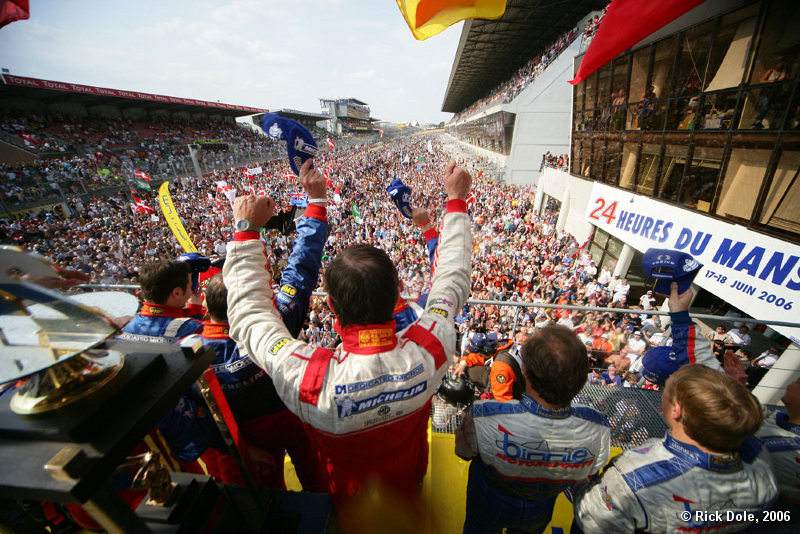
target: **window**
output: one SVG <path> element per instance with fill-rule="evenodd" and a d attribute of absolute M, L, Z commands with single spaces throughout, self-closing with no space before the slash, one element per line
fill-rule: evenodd
<path fill-rule="evenodd" d="M 719 177 L 725 139 L 717 135 L 709 134 L 699 134 L 695 136 L 693 155 L 680 192 L 681 203 L 697 210 L 709 212 L 714 198 Z"/>
<path fill-rule="evenodd" d="M 655 190 L 658 168 L 661 159 L 660 155 L 661 145 L 652 143 L 645 143 L 642 145 L 641 158 L 641 163 L 639 169 L 639 176 L 636 187 L 636 192 L 642 194 L 649 196 L 655 196 Z"/>
<path fill-rule="evenodd" d="M 798 66 L 797 41 L 797 30 L 800 19 L 796 0 L 775 0 L 769 4 L 769 8 L 764 27 L 769 31 L 760 31 L 756 45 L 757 53 L 751 69 L 750 84 L 756 84 L 763 83 L 764 75 L 777 64 L 781 64 L 787 71 L 789 78 L 797 76 Z"/>
<path fill-rule="evenodd" d="M 675 143 L 685 143 L 685 135 L 673 134 L 671 135 L 665 135 L 665 141 L 664 160 L 662 166 L 662 174 L 659 183 L 659 197 L 677 203 L 680 184 L 686 164 L 686 159 L 688 148 L 688 144 L 672 144 Z"/>
<path fill-rule="evenodd" d="M 715 93 L 709 94 L 704 97 L 702 108 L 699 114 L 695 119 L 696 124 L 694 129 L 711 130 L 730 130 L 735 114 L 737 99 L 737 91 L 727 91 L 725 92 Z"/>
<path fill-rule="evenodd" d="M 622 149 L 619 134 L 607 134 L 604 138 L 604 144 L 607 148 L 605 159 L 605 163 L 603 175 L 603 180 L 608 183 L 616 185 L 619 178 L 620 166 L 620 162 L 622 154 Z"/>
<path fill-rule="evenodd" d="M 683 96 L 690 96 L 697 93 L 704 87 L 708 85 L 706 65 L 711 44 L 711 36 L 714 26 L 714 20 L 690 29 L 682 34 L 678 59 L 677 79 L 683 82 L 679 89 Z"/>
<path fill-rule="evenodd" d="M 634 52 L 632 62 L 631 78 L 630 82 L 629 103 L 637 103 L 642 100 L 647 85 L 647 81 L 651 47 L 646 47 Z"/>
<path fill-rule="evenodd" d="M 655 53 L 652 72 L 652 83 L 658 96 L 663 97 L 671 94 L 670 87 L 672 74 L 672 70 L 675 56 L 675 49 L 676 37 L 672 36 L 657 43 L 655 47 Z"/>
<path fill-rule="evenodd" d="M 791 150 L 782 150 L 777 165 L 771 184 L 758 220 L 761 224 L 795 234 L 800 234 L 800 185 L 800 150 L 796 150 L 800 143 L 800 136 L 796 135 L 784 137 L 783 148 L 791 148 Z"/>
<path fill-rule="evenodd" d="M 627 135 L 623 137 L 624 141 L 620 174 L 619 186 L 629 190 L 634 190 L 637 166 L 639 158 L 638 153 L 638 140 L 631 135 Z"/>
<path fill-rule="evenodd" d="M 749 52 L 756 25 L 760 4 L 755 4 L 746 8 L 738 10 L 723 17 L 712 47 L 708 68 L 707 82 L 704 88 L 705 92 L 716 91 L 722 89 L 737 87 L 742 81 L 747 63 L 747 53 Z"/>
<path fill-rule="evenodd" d="M 771 150 L 746 148 L 737 147 L 732 149 L 715 213 L 724 217 L 740 219 L 745 224 L 750 220 L 768 166 Z"/>

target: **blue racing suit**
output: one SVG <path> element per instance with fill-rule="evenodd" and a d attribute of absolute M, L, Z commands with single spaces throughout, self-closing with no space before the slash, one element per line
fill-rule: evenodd
<path fill-rule="evenodd" d="M 401 331 L 417 320 L 426 306 L 430 287 L 430 282 L 425 291 L 417 298 L 411 301 L 407 301 L 400 298 L 394 310 L 392 319 L 396 322 L 396 331 Z M 428 250 L 431 267 L 431 281 L 435 270 L 436 258 L 436 251 L 438 246 L 439 236 L 438 230 L 434 228 L 423 233 L 426 239 L 426 246 Z"/>

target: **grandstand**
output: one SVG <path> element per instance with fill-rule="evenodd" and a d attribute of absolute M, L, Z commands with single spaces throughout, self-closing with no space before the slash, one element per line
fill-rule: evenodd
<path fill-rule="evenodd" d="M 372 123 L 378 120 L 370 117 L 370 109 L 366 103 L 354 98 L 340 98 L 336 99 L 320 99 L 321 108 L 326 111 L 328 120 L 326 124 L 326 129 L 337 134 L 345 134 L 362 135 L 373 134 L 377 132 Z"/>
<path fill-rule="evenodd" d="M 722 310 L 735 317 L 758 319 L 766 336 L 785 349 L 781 362 L 755 390 L 762 402 L 776 402 L 785 386 L 800 373 L 800 327 L 766 325 L 771 320 L 784 320 L 794 301 L 794 281 L 758 272 L 758 265 L 745 272 L 741 261 L 725 257 L 730 235 L 742 249 L 766 247 L 764 258 L 800 257 L 798 151 L 796 140 L 799 72 L 797 38 L 783 38 L 800 13 L 795 2 L 776 0 L 763 2 L 739 1 L 705 2 L 611 61 L 575 87 L 569 85 L 600 21 L 605 2 L 509 2 L 506 15 L 494 21 L 473 21 L 465 23 L 442 109 L 456 113 L 447 130 L 469 151 L 491 160 L 501 167 L 507 183 L 538 184 L 536 210 L 552 204 L 560 207 L 556 228 L 586 240 L 594 259 L 632 282 L 634 299 L 654 284 L 640 269 L 642 253 L 651 246 L 687 249 L 711 269 L 697 279 L 696 309 Z M 631 210 L 659 215 L 675 232 L 654 243 L 618 221 Z M 766 89 L 764 72 L 783 59 L 789 76 Z M 760 95 L 773 95 L 761 121 L 756 115 L 765 101 Z M 559 158 L 561 169 L 548 168 L 546 162 Z M 758 295 L 788 307 L 775 306 L 758 299 Z M 697 236 L 692 229 L 706 229 Z"/>

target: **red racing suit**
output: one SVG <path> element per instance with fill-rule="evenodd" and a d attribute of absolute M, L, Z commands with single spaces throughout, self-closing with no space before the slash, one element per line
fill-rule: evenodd
<path fill-rule="evenodd" d="M 447 205 L 438 251 L 437 267 L 426 307 L 420 318 L 396 334 L 394 320 L 384 324 L 342 327 L 342 344 L 333 351 L 321 348 L 315 349 L 291 337 L 272 302 L 273 293 L 264 276 L 265 248 L 253 232 L 238 232 L 229 246 L 223 273 L 228 291 L 230 334 L 272 378 L 280 398 L 304 423 L 327 468 L 331 493 L 335 504 L 340 507 L 346 498 L 358 494 L 366 481 L 374 477 L 391 485 L 394 490 L 409 494 L 415 493 L 426 471 L 428 454 L 427 433 L 431 399 L 447 370 L 450 358 L 455 352 L 456 333 L 453 321 L 468 296 L 471 271 L 471 236 L 465 201 L 452 199 Z"/>

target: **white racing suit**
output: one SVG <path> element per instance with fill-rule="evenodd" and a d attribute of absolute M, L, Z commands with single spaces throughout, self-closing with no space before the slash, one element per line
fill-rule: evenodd
<path fill-rule="evenodd" d="M 431 398 L 439 386 L 455 350 L 454 319 L 468 295 L 471 272 L 471 236 L 465 201 L 451 200 L 447 204 L 438 250 L 437 266 L 427 304 L 421 318 L 396 334 L 393 320 L 385 324 L 342 327 L 342 344 L 334 351 L 322 348 L 314 349 L 290 336 L 273 304 L 273 293 L 265 275 L 265 247 L 252 232 L 236 233 L 234 242 L 230 243 L 223 273 L 228 292 L 230 336 L 242 345 L 251 358 L 271 376 L 280 398 L 306 425 L 313 444 L 320 452 L 328 471 L 330 488 L 335 504 L 341 505 L 344 499 L 359 492 L 364 482 L 376 478 L 390 484 L 395 491 L 415 493 L 427 469 L 427 432 Z"/>
<path fill-rule="evenodd" d="M 574 506 L 575 520 L 585 533 L 631 533 L 637 531 L 656 533 L 691 532 L 732 532 L 746 529 L 748 512 L 754 520 L 775 501 L 777 488 L 766 450 L 757 438 L 747 439 L 738 452 L 731 454 L 709 454 L 691 445 L 676 440 L 668 433 L 664 440 L 654 439 L 615 458 L 599 479 L 582 488 L 576 488 Z"/>

